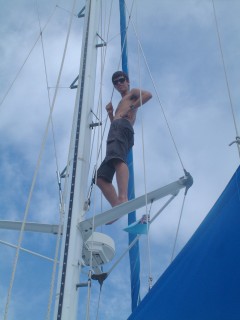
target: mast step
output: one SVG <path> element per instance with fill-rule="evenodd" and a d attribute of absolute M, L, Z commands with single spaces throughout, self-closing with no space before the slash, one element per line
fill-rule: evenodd
<path fill-rule="evenodd" d="M 76 288 L 84 287 L 88 287 L 88 282 L 84 282 L 86 283 L 80 283 L 76 285 Z"/>

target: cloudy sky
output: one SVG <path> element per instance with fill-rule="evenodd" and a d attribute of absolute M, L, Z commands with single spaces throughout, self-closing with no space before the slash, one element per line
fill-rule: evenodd
<path fill-rule="evenodd" d="M 231 105 L 233 109 L 236 122 L 239 126 L 240 80 L 240 24 L 239 20 L 240 4 L 238 0 L 215 0 L 215 7 L 226 72 L 225 76 L 214 16 L 212 0 L 162 0 L 158 1 L 128 0 L 127 5 L 131 17 L 128 38 L 129 73 L 132 87 L 141 87 L 152 92 L 153 98 L 140 110 L 135 127 L 134 165 L 136 197 L 144 194 L 145 190 L 150 191 L 179 179 L 184 174 L 173 140 L 185 168 L 193 176 L 194 184 L 187 194 L 174 255 L 180 251 L 209 211 L 239 165 L 239 157 L 236 145 L 229 146 L 236 136 Z M 1 23 L 0 35 L 0 173 L 1 177 L 0 210 L 0 220 L 23 220 L 49 114 L 49 98 L 52 102 L 63 53 L 72 5 L 70 1 L 63 0 L 55 1 L 1 1 L 0 19 Z M 77 75 L 79 68 L 83 21 L 74 16 L 65 60 L 53 114 L 53 126 L 49 130 L 28 212 L 27 221 L 58 224 L 59 218 L 59 201 L 56 171 L 62 171 L 66 165 L 76 91 L 68 88 Z M 53 263 L 21 251 L 19 258 L 9 309 L 9 319 L 32 319 L 41 320 L 46 318 Z M 148 276 L 152 275 L 154 283 L 170 263 L 183 199 L 182 191 L 174 201 L 151 226 L 149 236 L 141 238 L 141 297 L 148 291 Z M 118 0 L 113 2 L 111 19 L 109 15 L 111 1 L 105 0 L 102 4 L 102 27 L 99 33 L 108 42 L 105 60 L 99 49 L 97 73 L 95 105 L 93 109 L 96 113 L 99 100 L 100 74 L 103 69 L 102 95 L 101 100 L 103 122 L 106 118 L 105 106 L 112 98 L 111 74 L 119 68 L 120 50 Z M 100 302 L 98 319 L 126 319 L 130 313 L 130 287 L 127 255 L 114 270 L 103 285 Z M 16 250 L 0 243 L 0 313 L 3 318 Z M 25 233 L 21 247 L 54 258 L 56 235 Z M 101 231 L 114 238 L 116 249 L 116 259 L 127 247 L 127 233 L 121 230 L 127 225 L 127 217 L 123 218 L 111 226 L 103 227 Z M 110 207 L 101 196 L 99 190 L 94 188 L 89 216 Z M 96 319 L 99 285 L 93 282 L 91 298 L 91 319 Z M 16 231 L 0 230 L 0 240 L 16 245 L 19 235 Z M 79 294 L 79 319 L 85 318 L 87 290 L 83 287 Z M 160 200 L 151 206 L 151 215 L 155 214 L 165 201 Z M 76 16 L 84 5 L 84 1 L 78 0 L 74 12 Z M 96 159 L 97 143 L 94 142 L 91 169 Z M 115 91 L 112 100 L 115 107 L 120 97 Z M 145 213 L 146 207 L 137 212 L 138 217 Z M 110 264 L 104 267 L 104 271 L 109 270 Z M 83 281 L 88 270 L 84 270 Z M 42 29 L 42 42 L 39 35 Z M 142 56 L 141 47 L 146 60 Z M 96 129 L 95 141 L 98 134 Z"/>

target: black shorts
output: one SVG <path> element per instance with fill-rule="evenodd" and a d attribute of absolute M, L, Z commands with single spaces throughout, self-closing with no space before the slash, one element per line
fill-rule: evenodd
<path fill-rule="evenodd" d="M 109 182 L 112 182 L 113 177 L 115 173 L 114 161 L 121 161 L 126 163 L 128 153 L 134 144 L 134 131 L 132 126 L 128 120 L 124 119 L 116 119 L 111 124 L 107 140 L 106 156 L 104 160 L 100 166 L 97 172 L 97 176 L 104 179 Z"/>

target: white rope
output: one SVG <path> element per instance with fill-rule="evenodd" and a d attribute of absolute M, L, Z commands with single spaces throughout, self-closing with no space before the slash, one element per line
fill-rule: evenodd
<path fill-rule="evenodd" d="M 12 273 L 11 279 L 6 302 L 4 316 L 4 320 L 7 320 L 10 301 L 17 266 L 19 255 L 21 243 L 22 243 L 24 230 L 29 211 L 30 204 L 36 181 L 41 161 L 43 153 L 47 138 L 49 128 L 51 121 L 52 115 L 54 108 L 59 85 L 62 72 L 63 66 L 65 59 L 66 53 L 72 22 L 73 16 L 71 16 L 69 23 L 69 25 L 65 43 L 64 51 L 60 68 L 53 100 L 45 131 L 44 134 L 41 146 L 39 155 L 37 161 L 37 163 L 32 182 L 24 214 L 23 222 L 21 228 L 18 241 L 18 244 L 15 257 Z M 76 0 L 74 0 L 74 7 L 75 5 Z"/>
<path fill-rule="evenodd" d="M 234 125 L 236 134 L 236 137 L 239 138 L 239 136 L 236 118 L 234 109 L 232 101 L 230 88 L 228 79 L 225 61 L 222 47 L 220 33 L 218 25 L 218 22 L 215 7 L 214 0 L 212 0 L 213 10 L 214 14 L 214 18 L 216 27 L 217 35 L 219 46 L 220 51 L 221 55 L 222 63 L 224 71 L 225 78 L 227 89 L 229 99 L 230 107 L 232 115 Z M 240 144 L 238 143 L 236 143 L 238 148 L 239 157 L 240 159 Z"/>

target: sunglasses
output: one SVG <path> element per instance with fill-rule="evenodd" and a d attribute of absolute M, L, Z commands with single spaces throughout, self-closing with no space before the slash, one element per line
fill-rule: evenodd
<path fill-rule="evenodd" d="M 123 77 L 115 80 L 113 80 L 113 84 L 116 85 L 119 83 L 121 83 L 121 84 L 125 82 L 126 79 Z"/>

